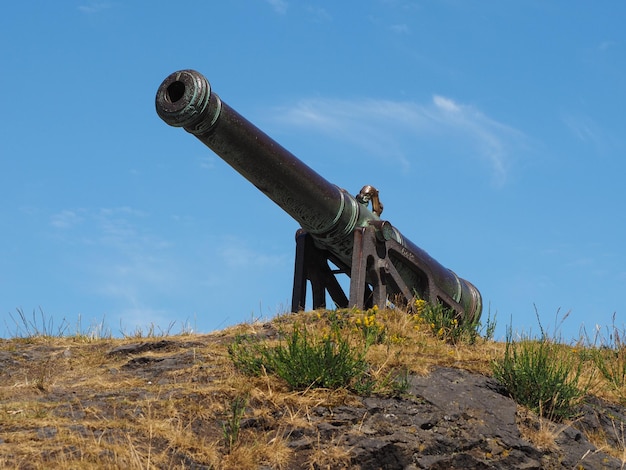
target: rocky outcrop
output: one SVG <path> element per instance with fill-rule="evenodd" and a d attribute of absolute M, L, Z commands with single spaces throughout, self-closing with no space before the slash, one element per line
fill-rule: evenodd
<path fill-rule="evenodd" d="M 440 367 L 425 377 L 413 377 L 407 394 L 400 398 L 363 398 L 362 407 L 344 406 L 333 409 L 321 408 L 313 410 L 317 424 L 315 432 L 304 433 L 290 444 L 295 448 L 303 452 L 318 438 L 314 434 L 319 431 L 323 442 L 341 443 L 351 449 L 353 466 L 363 470 L 386 469 L 579 469 L 621 469 L 623 462 L 596 449 L 577 427 L 605 426 L 611 429 L 617 419 L 624 423 L 624 415 L 613 409 L 613 421 L 607 418 L 603 424 L 601 416 L 588 404 L 576 426 L 561 426 L 554 433 L 554 445 L 549 449 L 540 449 L 522 437 L 518 423 L 516 402 L 502 394 L 497 384 L 492 379 L 462 370 Z"/>

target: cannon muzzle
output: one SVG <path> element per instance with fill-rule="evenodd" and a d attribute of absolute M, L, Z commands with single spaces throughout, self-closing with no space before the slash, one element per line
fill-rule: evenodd
<path fill-rule="evenodd" d="M 159 116 L 169 125 L 182 128 L 195 136 L 297 221 L 313 243 L 305 245 L 337 266 L 339 271 L 351 277 L 350 300 L 337 293 L 338 284 L 329 278 L 329 271 L 322 267 L 324 273 L 320 276 L 312 274 L 312 266 L 297 265 L 307 257 L 296 258 L 296 278 L 299 274 L 327 289 L 339 307 L 362 306 L 368 296 L 378 303 L 400 296 L 409 301 L 417 297 L 433 302 L 440 301 L 452 308 L 465 320 L 478 321 L 482 308 L 480 293 L 473 285 L 442 266 L 421 249 L 405 238 L 389 222 L 379 220 L 382 210 L 377 191 L 370 186 L 364 187 L 360 196 L 354 197 L 322 177 L 225 103 L 212 91 L 209 83 L 203 75 L 193 70 L 181 70 L 170 75 L 163 82 L 156 93 L 156 109 Z M 293 310 L 304 307 L 304 289 L 296 286 L 298 282 L 295 278 Z M 325 301 L 314 286 L 314 308 L 325 306 Z M 368 209 L 368 202 L 373 202 L 373 212 Z M 367 284 L 374 287 L 374 294 L 367 288 Z M 358 277 L 359 287 L 353 286 Z M 385 246 L 381 257 L 381 243 Z M 319 259 L 312 264 L 319 267 Z"/>

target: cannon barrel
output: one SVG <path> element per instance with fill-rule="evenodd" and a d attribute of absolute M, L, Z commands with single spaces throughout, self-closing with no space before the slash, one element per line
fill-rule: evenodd
<path fill-rule="evenodd" d="M 193 70 L 180 70 L 169 75 L 160 86 L 156 95 L 156 109 L 159 116 L 169 125 L 183 128 L 196 137 L 285 211 L 313 238 L 317 246 L 332 253 L 338 262 L 350 267 L 352 260 L 355 228 L 373 225 L 384 226 L 385 235 L 403 246 L 401 255 L 392 258 L 392 262 L 406 284 L 419 296 L 425 288 L 423 276 L 411 268 L 411 260 L 417 260 L 428 267 L 429 275 L 439 288 L 462 306 L 470 320 L 478 320 L 482 307 L 480 294 L 474 286 L 441 265 L 424 251 L 402 236 L 400 232 L 387 222 L 381 223 L 379 217 L 364 204 L 317 173 L 247 120 L 213 93 L 209 83 L 203 75 Z"/>

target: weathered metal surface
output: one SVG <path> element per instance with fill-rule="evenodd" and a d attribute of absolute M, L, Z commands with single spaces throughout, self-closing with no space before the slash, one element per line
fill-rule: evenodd
<path fill-rule="evenodd" d="M 352 288 L 349 303 L 361 305 L 363 300 L 354 296 L 363 294 L 367 283 L 377 282 L 372 276 L 387 275 L 392 282 L 381 291 L 389 298 L 399 294 L 408 300 L 414 296 L 431 301 L 440 300 L 452 307 L 467 319 L 478 319 L 482 309 L 481 295 L 475 287 L 438 263 L 423 250 L 402 236 L 400 232 L 388 222 L 379 219 L 382 208 L 376 188 L 367 185 L 356 198 L 326 180 L 225 103 L 212 91 L 209 83 L 203 75 L 193 70 L 181 70 L 167 77 L 156 92 L 156 107 L 158 115 L 169 125 L 183 128 L 195 136 L 297 221 L 314 242 L 316 248 L 327 253 L 327 257 L 347 275 L 361 275 L 364 287 Z M 364 265 L 362 273 L 351 272 L 362 265 L 353 255 L 355 240 L 361 240 L 366 232 L 385 244 L 383 259 L 374 268 L 371 263 Z M 323 288 L 337 289 L 325 273 L 321 278 Z M 319 282 L 314 288 L 314 298 L 322 305 Z M 294 308 L 301 291 L 296 293 L 298 281 L 294 285 Z M 358 249 L 368 249 L 366 243 Z M 368 207 L 369 201 L 373 206 L 373 212 Z M 302 252 L 306 251 L 302 240 Z"/>

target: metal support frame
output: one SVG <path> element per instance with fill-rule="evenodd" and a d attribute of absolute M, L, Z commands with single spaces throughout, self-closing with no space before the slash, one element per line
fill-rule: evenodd
<path fill-rule="evenodd" d="M 336 305 L 340 308 L 347 308 L 349 304 L 348 300 L 335 275 L 343 272 L 349 275 L 346 269 L 329 251 L 318 248 L 309 234 L 300 228 L 296 234 L 296 253 L 294 275 L 294 282 L 292 298 L 292 312 L 296 312 L 305 308 L 306 299 L 307 281 L 311 283 L 313 302 L 313 309 L 326 308 L 326 293 L 328 292 Z M 329 260 L 341 267 L 336 270 L 331 269 L 328 263 Z"/>
<path fill-rule="evenodd" d="M 430 302 L 439 302 L 454 310 L 459 317 L 465 315 L 465 309 L 435 283 L 429 264 L 408 253 L 401 244 L 392 239 L 386 240 L 381 238 L 375 227 L 371 226 L 355 228 L 352 261 L 351 267 L 339 261 L 332 253 L 316 246 L 311 235 L 301 229 L 296 233 L 296 253 L 292 302 L 292 313 L 305 309 L 307 282 L 311 283 L 313 302 L 313 309 L 326 308 L 326 292 L 330 295 L 337 308 L 355 307 L 361 309 L 370 308 L 374 305 L 385 306 L 388 298 L 388 291 L 398 293 L 400 299 L 389 299 L 395 302 L 400 301 L 410 304 L 416 296 Z M 410 289 L 392 261 L 392 257 L 401 258 L 412 266 L 412 272 L 420 278 L 420 291 Z M 349 299 L 336 278 L 336 274 L 347 274 L 350 278 Z M 329 261 L 335 265 L 338 269 L 331 269 Z"/>

